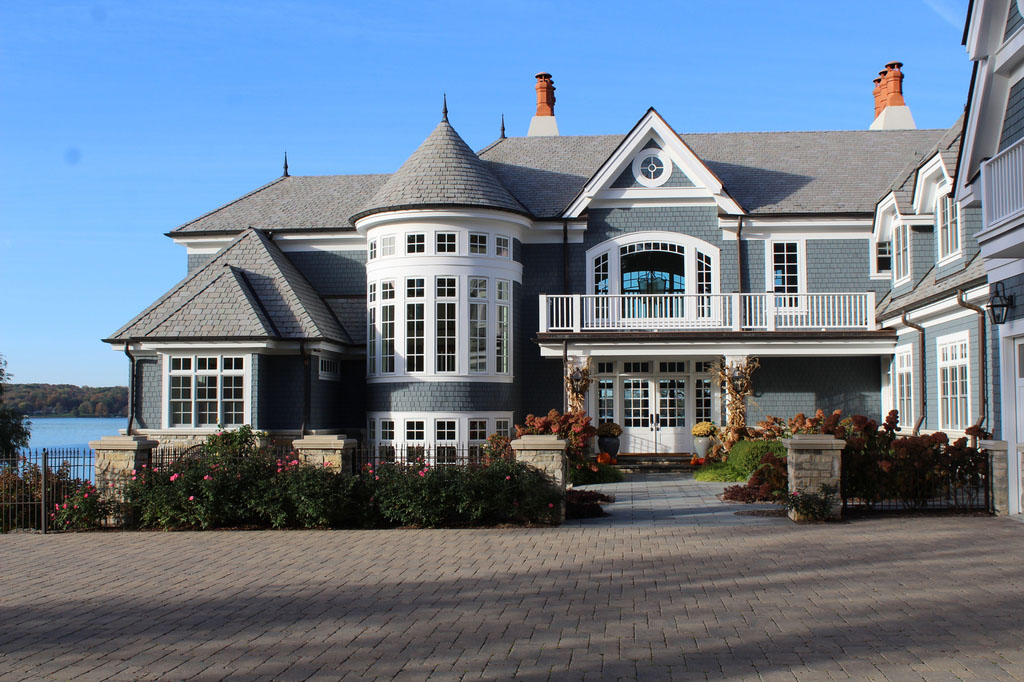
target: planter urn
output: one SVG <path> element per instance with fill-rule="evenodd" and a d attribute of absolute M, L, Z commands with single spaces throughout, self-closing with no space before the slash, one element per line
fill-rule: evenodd
<path fill-rule="evenodd" d="M 698 437 L 694 437 L 694 449 L 699 458 L 705 458 L 710 450 L 712 442 L 710 437 Z"/>
<path fill-rule="evenodd" d="M 600 451 L 607 453 L 613 458 L 617 455 L 620 447 L 620 441 L 619 437 L 611 436 L 598 436 L 598 444 Z"/>

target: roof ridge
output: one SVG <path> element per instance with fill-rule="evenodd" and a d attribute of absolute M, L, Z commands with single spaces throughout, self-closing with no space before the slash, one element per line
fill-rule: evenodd
<path fill-rule="evenodd" d="M 182 229 L 202 219 L 214 214 L 281 182 L 293 176 L 281 176 L 235 199 L 178 226 L 172 229 L 167 235 Z"/>

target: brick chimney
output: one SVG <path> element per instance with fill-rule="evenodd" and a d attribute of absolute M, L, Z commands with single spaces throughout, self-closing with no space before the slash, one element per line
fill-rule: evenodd
<path fill-rule="evenodd" d="M 559 134 L 554 113 L 555 95 L 555 89 L 550 73 L 542 72 L 535 75 L 537 81 L 535 86 L 537 97 L 536 113 L 531 120 L 527 136 L 555 136 Z"/>
<path fill-rule="evenodd" d="M 910 111 L 903 97 L 902 85 L 904 76 L 901 70 L 902 64 L 896 60 L 886 64 L 884 70 L 879 72 L 879 77 L 873 80 L 875 86 L 873 90 L 875 118 L 869 129 L 876 130 L 917 129 Z"/>

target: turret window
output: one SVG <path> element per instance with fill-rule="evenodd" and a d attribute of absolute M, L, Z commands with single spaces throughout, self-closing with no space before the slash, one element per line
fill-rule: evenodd
<path fill-rule="evenodd" d="M 436 253 L 456 253 L 457 247 L 457 238 L 455 233 L 442 232 L 436 234 Z"/>
<path fill-rule="evenodd" d="M 487 234 L 482 234 L 474 233 L 469 235 L 469 252 L 473 255 L 487 255 L 488 251 L 487 246 Z"/>
<path fill-rule="evenodd" d="M 425 234 L 410 234 L 406 236 L 407 242 L 407 254 L 425 253 Z"/>

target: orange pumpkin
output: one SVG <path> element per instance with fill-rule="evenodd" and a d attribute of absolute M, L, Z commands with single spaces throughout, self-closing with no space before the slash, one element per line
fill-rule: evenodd
<path fill-rule="evenodd" d="M 691 466 L 697 466 L 699 463 L 699 458 L 695 455 L 693 455 L 690 461 Z"/>
<path fill-rule="evenodd" d="M 612 464 L 612 459 L 610 454 L 603 452 L 597 455 L 597 462 L 600 464 Z"/>

